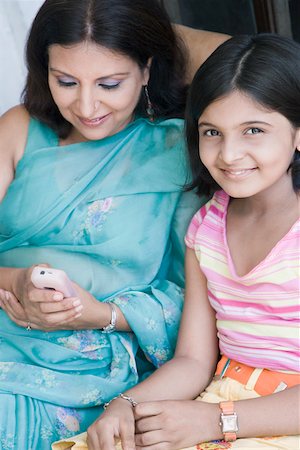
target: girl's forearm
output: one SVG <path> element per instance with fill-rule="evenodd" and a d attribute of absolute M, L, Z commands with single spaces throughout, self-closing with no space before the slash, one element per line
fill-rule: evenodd
<path fill-rule="evenodd" d="M 300 434 L 300 413 L 299 409 L 300 399 L 300 386 L 296 386 L 278 393 L 249 400 L 242 400 L 235 403 L 235 408 L 238 415 L 239 428 L 238 437 L 254 437 L 286 435 L 295 435 Z"/>
<path fill-rule="evenodd" d="M 194 399 L 206 388 L 214 374 L 215 367 L 214 363 L 208 364 L 201 363 L 194 359 L 182 357 L 176 357 L 166 363 L 145 380 L 126 392 L 131 397 L 138 402 L 162 400 L 179 400 Z"/>
<path fill-rule="evenodd" d="M 300 435 L 300 429 L 299 405 L 300 395 L 300 387 L 296 386 L 285 391 L 267 396 L 251 399 L 234 401 L 234 409 L 237 414 L 238 427 L 237 438 L 248 438 L 271 437 L 286 435 Z M 220 423 L 221 411 L 218 403 L 206 403 L 202 401 L 196 402 L 199 414 L 197 414 L 199 426 L 201 442 L 212 441 L 223 437 Z"/>

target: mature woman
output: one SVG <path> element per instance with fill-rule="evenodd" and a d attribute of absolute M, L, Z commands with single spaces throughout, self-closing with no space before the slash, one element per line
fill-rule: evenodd
<path fill-rule="evenodd" d="M 182 119 L 186 94 L 184 53 L 166 14 L 155 0 L 46 0 L 32 24 L 27 45 L 28 74 L 23 104 L 7 112 L 0 120 L 0 285 L 2 289 L 0 319 L 0 441 L 3 449 L 41 450 L 49 448 L 51 441 L 85 430 L 102 411 L 102 405 L 118 393 L 132 386 L 173 355 L 183 299 L 183 238 L 188 221 L 199 204 L 193 194 L 183 193 L 182 187 L 187 180 Z M 35 288 L 31 281 L 32 266 L 43 263 L 65 271 L 74 282 L 77 295 L 66 299 L 59 293 Z"/>

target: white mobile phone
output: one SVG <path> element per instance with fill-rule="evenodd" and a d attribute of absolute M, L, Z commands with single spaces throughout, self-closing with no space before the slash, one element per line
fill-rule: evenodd
<path fill-rule="evenodd" d="M 71 281 L 63 270 L 56 269 L 37 266 L 33 270 L 31 276 L 31 280 L 33 284 L 36 288 L 45 289 L 53 289 L 57 291 L 62 293 L 66 297 L 73 297 L 77 296 L 77 292 L 73 286 Z"/>

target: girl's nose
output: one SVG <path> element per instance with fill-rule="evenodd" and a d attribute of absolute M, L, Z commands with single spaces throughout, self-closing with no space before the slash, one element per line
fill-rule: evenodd
<path fill-rule="evenodd" d="M 221 147 L 220 156 L 223 161 L 227 164 L 229 165 L 234 163 L 234 162 L 239 160 L 243 157 L 244 153 L 241 142 L 233 140 L 234 139 L 224 139 L 224 140 Z"/>

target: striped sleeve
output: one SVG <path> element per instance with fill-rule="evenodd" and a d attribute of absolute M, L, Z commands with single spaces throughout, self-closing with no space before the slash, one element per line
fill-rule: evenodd
<path fill-rule="evenodd" d="M 185 242 L 186 246 L 192 249 L 195 249 L 195 242 L 197 233 L 200 226 L 209 209 L 211 202 L 211 200 L 204 205 L 200 208 L 193 217 L 189 225 L 185 238 Z"/>

